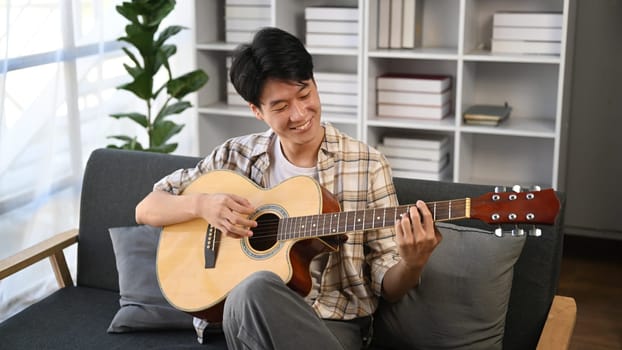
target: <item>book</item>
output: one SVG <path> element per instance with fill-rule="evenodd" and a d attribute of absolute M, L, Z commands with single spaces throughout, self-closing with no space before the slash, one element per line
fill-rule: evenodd
<path fill-rule="evenodd" d="M 561 28 L 551 28 L 529 27 L 509 27 L 495 26 L 493 29 L 493 39 L 510 40 L 540 41 L 552 41 L 561 42 L 562 32 Z"/>
<path fill-rule="evenodd" d="M 306 45 L 312 47 L 358 47 L 358 34 L 330 34 L 310 33 L 306 33 Z"/>
<path fill-rule="evenodd" d="M 323 93 L 320 93 L 320 99 L 323 105 L 351 106 L 356 106 L 360 103 L 358 101 L 358 97 L 356 94 L 338 93 L 332 93 L 327 92 Z"/>
<path fill-rule="evenodd" d="M 357 75 L 355 74 L 346 73 L 326 72 L 314 72 L 314 77 L 316 81 L 335 81 L 348 82 L 352 82 L 357 83 Z"/>
<path fill-rule="evenodd" d="M 320 93 L 329 92 L 340 93 L 357 91 L 359 85 L 355 82 L 347 82 L 324 80 L 320 80 L 316 79 L 317 88 Z"/>
<path fill-rule="evenodd" d="M 401 48 L 414 48 L 421 45 L 422 29 L 422 0 L 403 0 L 402 32 L 402 39 Z"/>
<path fill-rule="evenodd" d="M 382 144 L 378 144 L 376 148 L 382 153 L 386 156 L 391 157 L 407 158 L 414 159 L 435 160 L 437 161 L 441 159 L 449 152 L 449 143 L 445 143 L 444 145 L 439 148 L 433 149 L 429 149 L 413 147 L 397 146 L 393 146 Z"/>
<path fill-rule="evenodd" d="M 464 120 L 466 124 L 491 125 L 497 125 L 509 117 L 512 109 L 506 102 L 504 105 L 473 105 L 466 109 L 464 113 Z"/>
<path fill-rule="evenodd" d="M 389 48 L 401 48 L 402 40 L 402 16 L 403 0 L 391 0 L 390 28 L 390 35 Z"/>
<path fill-rule="evenodd" d="M 407 158 L 391 157 L 387 156 L 386 158 L 390 165 L 392 169 L 412 170 L 419 171 L 424 171 L 437 172 L 443 169 L 449 162 L 449 154 L 445 154 L 441 159 L 436 161 L 432 160 L 411 159 Z"/>
<path fill-rule="evenodd" d="M 439 93 L 434 93 L 406 92 L 390 90 L 377 90 L 377 103 L 398 104 L 413 105 L 436 106 L 440 106 L 449 102 L 451 98 L 451 92 L 449 89 Z"/>
<path fill-rule="evenodd" d="M 491 52 L 496 53 L 532 54 L 542 54 L 559 55 L 561 52 L 561 42 L 547 41 L 530 41 L 506 40 L 492 39 L 491 48 Z"/>
<path fill-rule="evenodd" d="M 447 135 L 437 134 L 425 134 L 421 133 L 421 134 L 410 135 L 406 137 L 396 136 L 385 136 L 383 139 L 383 145 L 391 147 L 403 147 L 425 149 L 429 149 L 438 150 L 449 145 L 449 138 Z"/>
<path fill-rule="evenodd" d="M 554 27 L 561 28 L 563 24 L 563 16 L 561 12 L 525 12 L 503 11 L 493 13 L 493 26 L 524 27 Z"/>
<path fill-rule="evenodd" d="M 446 75 L 405 74 L 395 74 L 389 73 L 377 77 L 377 90 L 384 90 L 408 91 L 419 92 L 425 92 L 440 93 L 451 87 L 451 77 Z"/>
<path fill-rule="evenodd" d="M 357 106 L 330 105 L 322 103 L 322 113 L 327 112 L 333 112 L 333 114 L 337 113 L 342 114 L 356 114 L 357 112 Z"/>
<path fill-rule="evenodd" d="M 442 170 L 434 172 L 412 170 L 392 169 L 392 173 L 393 177 L 406 178 L 410 178 L 426 180 L 439 181 L 443 181 L 450 180 L 451 166 L 447 165 Z"/>
<path fill-rule="evenodd" d="M 227 0 L 225 1 L 226 5 L 257 5 L 270 6 L 271 2 L 271 0 Z"/>
<path fill-rule="evenodd" d="M 225 8 L 225 19 L 234 18 L 259 19 L 266 19 L 270 20 L 271 16 L 271 6 L 231 6 L 227 5 Z"/>
<path fill-rule="evenodd" d="M 359 12 L 358 8 L 354 7 L 326 7 L 315 6 L 311 7 L 305 7 L 305 20 L 314 20 L 327 21 L 331 20 L 348 21 L 359 21 Z"/>
<path fill-rule="evenodd" d="M 306 23 L 306 33 L 323 33 L 346 34 L 357 34 L 359 31 L 358 22 L 354 21 L 326 21 L 308 20 Z"/>
<path fill-rule="evenodd" d="M 447 103 L 441 106 L 426 106 L 404 105 L 386 104 L 378 103 L 378 117 L 396 117 L 430 119 L 442 119 L 448 115 L 450 111 L 450 103 Z"/>
<path fill-rule="evenodd" d="M 240 18 L 229 18 L 225 20 L 225 31 L 255 31 L 261 28 L 269 26 L 271 24 L 269 19 Z"/>
<path fill-rule="evenodd" d="M 391 0 L 378 0 L 378 29 L 377 27 L 378 38 L 377 47 L 380 49 L 385 49 L 389 48 L 390 35 L 391 21 L 390 23 L 391 11 Z"/>
<path fill-rule="evenodd" d="M 252 40 L 255 33 L 251 31 L 226 31 L 225 34 L 225 42 L 230 43 L 244 43 L 248 42 Z"/>

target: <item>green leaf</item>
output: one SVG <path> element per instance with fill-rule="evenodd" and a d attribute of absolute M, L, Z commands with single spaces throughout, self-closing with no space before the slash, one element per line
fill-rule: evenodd
<path fill-rule="evenodd" d="M 133 4 L 129 2 L 125 2 L 121 5 L 117 5 L 116 7 L 116 11 L 131 22 L 134 23 L 139 23 L 138 16 L 138 14 Z"/>
<path fill-rule="evenodd" d="M 120 146 L 119 146 L 112 144 L 110 144 L 106 147 L 111 148 L 121 149 L 136 150 L 144 150 L 144 149 L 141 144 L 137 141 L 136 137 L 133 138 L 128 136 L 122 135 L 113 135 L 115 136 L 110 136 L 107 138 L 115 139 L 123 141 L 126 141 Z"/>
<path fill-rule="evenodd" d="M 152 88 L 153 78 L 147 72 L 143 71 L 139 76 L 135 77 L 135 81 L 118 86 L 118 89 L 121 89 L 129 91 L 133 93 L 138 97 L 146 101 L 150 99 L 152 95 Z"/>
<path fill-rule="evenodd" d="M 156 55 L 156 59 L 154 65 L 154 69 L 155 71 L 159 70 L 160 66 L 164 65 L 167 70 L 170 80 L 171 73 L 168 61 L 168 59 L 175 54 L 177 49 L 175 45 L 164 45 L 157 51 Z"/>
<path fill-rule="evenodd" d="M 175 79 L 171 80 L 167 83 L 167 92 L 172 96 L 178 99 L 182 99 L 184 97 L 188 94 L 194 92 L 198 90 L 208 81 L 208 77 L 206 73 L 199 69 L 183 75 Z"/>
<path fill-rule="evenodd" d="M 179 101 L 169 105 L 168 105 L 161 109 L 158 114 L 154 120 L 153 124 L 156 125 L 160 123 L 166 116 L 183 112 L 186 109 L 192 106 L 190 102 L 184 101 Z"/>
<path fill-rule="evenodd" d="M 139 66 L 133 67 L 126 64 L 123 65 L 127 72 L 135 79 L 141 75 L 141 74 L 145 74 L 145 72 L 143 68 Z"/>
<path fill-rule="evenodd" d="M 155 42 L 155 46 L 158 47 L 162 46 L 167 39 L 177 34 L 182 30 L 187 29 L 186 27 L 181 26 L 177 25 L 173 25 L 168 27 L 161 32 Z"/>
<path fill-rule="evenodd" d="M 141 64 L 136 57 L 130 50 L 125 47 L 122 48 L 122 49 L 126 54 L 134 63 L 137 67 L 141 67 Z"/>
<path fill-rule="evenodd" d="M 151 0 L 145 3 L 143 17 L 144 15 L 144 24 L 148 26 L 158 26 L 165 17 L 174 9 L 175 5 L 175 0 Z"/>
<path fill-rule="evenodd" d="M 152 147 L 146 150 L 151 152 L 166 153 L 170 153 L 174 151 L 178 148 L 178 143 L 173 143 L 169 144 L 164 144 L 156 147 Z"/>
<path fill-rule="evenodd" d="M 180 125 L 168 120 L 166 120 L 154 125 L 150 133 L 151 140 L 150 145 L 151 148 L 156 147 L 162 145 L 172 137 L 177 134 L 183 129 L 184 125 Z"/>
<path fill-rule="evenodd" d="M 119 114 L 111 114 L 110 116 L 117 119 L 126 118 L 132 119 L 134 121 L 140 125 L 146 128 L 149 126 L 149 122 L 147 117 L 143 114 L 137 113 L 123 113 Z"/>
<path fill-rule="evenodd" d="M 149 28 L 138 25 L 132 24 L 128 24 L 125 29 L 127 36 L 119 38 L 119 40 L 127 42 L 131 44 L 138 49 L 138 50 L 144 57 L 146 62 L 148 56 L 154 55 L 155 51 L 153 38 L 155 33 L 155 28 Z"/>

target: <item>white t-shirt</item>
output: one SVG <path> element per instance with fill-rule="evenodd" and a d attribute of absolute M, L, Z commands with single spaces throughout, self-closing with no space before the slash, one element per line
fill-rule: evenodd
<path fill-rule="evenodd" d="M 304 175 L 311 177 L 318 181 L 318 172 L 316 166 L 308 168 L 304 167 L 298 167 L 287 160 L 283 153 L 279 137 L 277 136 L 271 148 L 270 161 L 270 165 L 268 171 L 268 180 L 267 187 L 271 188 L 277 185 L 283 181 L 293 176 Z"/>

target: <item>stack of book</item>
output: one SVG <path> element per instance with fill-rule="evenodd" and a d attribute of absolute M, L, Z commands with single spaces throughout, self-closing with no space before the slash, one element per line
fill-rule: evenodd
<path fill-rule="evenodd" d="M 258 29 L 271 25 L 271 11 L 270 0 L 226 0 L 225 7 L 225 42 L 234 44 L 245 43 L 251 41 L 254 34 Z"/>
<path fill-rule="evenodd" d="M 452 80 L 450 76 L 444 75 L 400 74 L 385 74 L 377 77 L 377 110 L 378 117 L 397 117 L 429 119 L 435 119 L 439 120 L 445 117 L 450 113 L 451 109 Z"/>
<path fill-rule="evenodd" d="M 228 105 L 235 106 L 248 106 L 248 102 L 245 101 L 237 92 L 234 87 L 229 78 L 229 73 L 231 65 L 232 60 L 231 56 L 226 56 L 227 86 L 227 92 L 226 101 Z"/>
<path fill-rule="evenodd" d="M 378 38 L 377 47 L 381 49 L 384 48 L 406 48 L 411 49 L 421 45 L 422 23 L 422 0 L 378 0 Z"/>
<path fill-rule="evenodd" d="M 357 74 L 344 73 L 322 72 L 315 72 L 314 76 L 318 89 L 322 105 L 322 111 L 329 112 L 334 115 L 338 114 L 351 115 L 356 115 L 359 102 L 357 93 L 358 89 Z"/>
<path fill-rule="evenodd" d="M 414 178 L 430 180 L 447 180 L 450 175 L 450 144 L 448 136 L 444 135 L 430 134 L 422 134 L 405 137 L 398 137 L 388 136 L 383 138 L 382 143 L 377 146 L 377 149 L 384 154 L 392 168 L 393 176 L 405 178 Z"/>
<path fill-rule="evenodd" d="M 503 105 L 473 105 L 466 109 L 463 117 L 466 124 L 473 125 L 481 125 L 496 126 L 498 125 L 509 117 L 512 109 L 507 102 Z"/>
<path fill-rule="evenodd" d="M 359 46 L 359 12 L 358 8 L 344 7 L 305 7 L 306 31 L 306 47 L 313 47 L 350 48 L 355 48 Z"/>
<path fill-rule="evenodd" d="M 539 54 L 546 54 L 559 55 L 561 51 L 562 26 L 563 20 L 561 13 L 547 12 L 498 12 L 493 15 L 493 28 L 491 48 L 491 52 L 496 53 Z"/>

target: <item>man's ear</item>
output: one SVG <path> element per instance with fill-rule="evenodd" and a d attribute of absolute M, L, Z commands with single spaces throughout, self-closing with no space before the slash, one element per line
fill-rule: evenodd
<path fill-rule="evenodd" d="M 261 109 L 252 103 L 249 103 L 249 106 L 253 114 L 255 115 L 256 119 L 263 121 L 263 115 Z"/>

